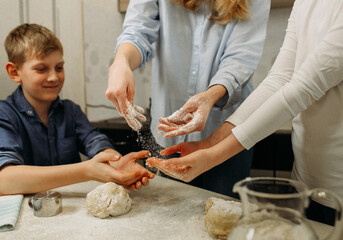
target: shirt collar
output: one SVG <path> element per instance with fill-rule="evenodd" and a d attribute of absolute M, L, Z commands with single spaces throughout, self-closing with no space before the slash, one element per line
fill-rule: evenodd
<path fill-rule="evenodd" d="M 7 100 L 13 103 L 20 112 L 26 112 L 27 115 L 32 116 L 34 115 L 34 110 L 30 103 L 28 102 L 23 93 L 21 85 L 13 92 L 13 94 L 8 97 Z M 58 97 L 52 102 L 51 107 L 51 109 L 55 109 L 56 108 L 60 105 L 62 105 L 62 102 L 58 95 Z"/>

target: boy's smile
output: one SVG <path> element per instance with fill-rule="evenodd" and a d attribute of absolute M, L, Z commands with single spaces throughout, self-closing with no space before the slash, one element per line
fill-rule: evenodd
<path fill-rule="evenodd" d="M 64 80 L 64 70 L 63 66 L 64 64 L 63 57 L 60 51 L 54 51 L 45 57 L 41 58 L 33 57 L 29 58 L 18 70 L 18 76 L 20 80 L 25 97 L 33 106 L 37 105 L 46 104 L 50 105 L 58 96 L 63 86 Z"/>

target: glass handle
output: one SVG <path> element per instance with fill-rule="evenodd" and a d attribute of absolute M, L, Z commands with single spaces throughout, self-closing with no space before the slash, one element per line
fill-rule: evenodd
<path fill-rule="evenodd" d="M 318 188 L 311 190 L 311 196 L 313 200 L 320 202 L 329 202 L 334 204 L 334 207 L 336 211 L 335 220 L 335 225 L 332 231 L 324 240 L 342 240 L 343 238 L 343 227 L 342 214 L 343 206 L 342 202 L 338 196 L 338 195 L 333 192 L 329 190 Z"/>

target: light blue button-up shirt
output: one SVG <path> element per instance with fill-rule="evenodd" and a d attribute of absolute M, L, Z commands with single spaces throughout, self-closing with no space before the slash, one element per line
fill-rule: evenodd
<path fill-rule="evenodd" d="M 249 0 L 250 8 L 249 21 L 234 21 L 224 25 L 209 21 L 207 11 L 205 7 L 195 13 L 169 0 L 130 0 L 123 27 L 123 33 L 118 37 L 117 46 L 125 42 L 130 42 L 137 47 L 141 55 L 141 68 L 148 61 L 152 60 L 151 103 L 151 114 L 152 118 L 151 129 L 157 142 L 165 147 L 181 142 L 199 140 L 205 138 L 218 128 L 237 108 L 253 89 L 252 82 L 252 77 L 261 56 L 266 33 L 266 26 L 269 14 L 270 0 Z M 210 112 L 204 131 L 166 139 L 157 131 L 158 118 L 168 116 L 183 106 L 191 96 L 204 91 L 215 84 L 221 84 L 226 88 L 228 94 L 217 102 Z"/>

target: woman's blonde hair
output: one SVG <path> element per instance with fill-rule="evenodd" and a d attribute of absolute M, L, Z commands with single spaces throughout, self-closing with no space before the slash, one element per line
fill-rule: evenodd
<path fill-rule="evenodd" d="M 206 5 L 210 13 L 210 20 L 220 24 L 225 24 L 234 20 L 235 19 L 243 20 L 247 20 L 249 12 L 248 0 L 171 0 L 174 2 L 183 6 L 188 9 L 193 11 L 197 11 L 202 6 Z"/>
<path fill-rule="evenodd" d="M 19 26 L 14 29 L 10 32 L 6 38 L 4 45 L 8 56 L 8 61 L 15 63 L 19 67 L 31 57 L 36 56 L 34 57 L 42 58 L 48 55 L 54 51 L 60 51 L 63 55 L 63 48 L 61 43 L 54 33 L 47 28 L 43 26 L 36 24 L 30 24 L 26 23 Z"/>

